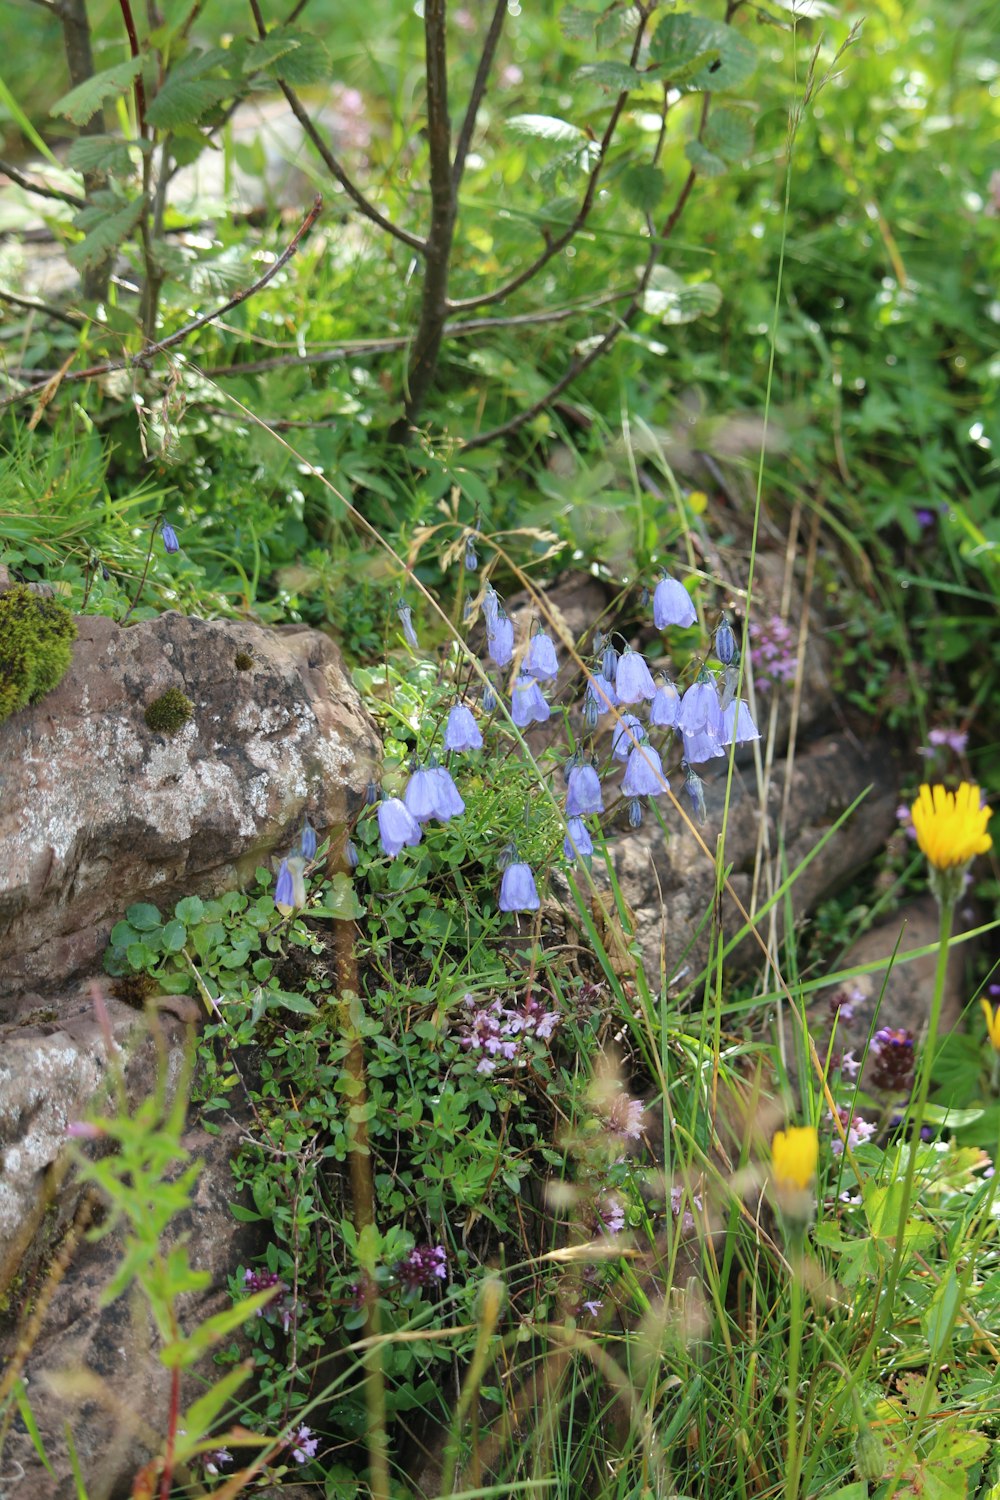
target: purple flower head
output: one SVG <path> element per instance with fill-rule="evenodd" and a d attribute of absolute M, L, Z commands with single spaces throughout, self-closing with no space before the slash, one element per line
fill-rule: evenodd
<path fill-rule="evenodd" d="M 674 684 L 668 681 L 658 687 L 650 706 L 649 719 L 651 727 L 664 728 L 673 728 L 676 724 L 680 701 L 680 696 Z"/>
<path fill-rule="evenodd" d="M 451 817 L 459 816 L 465 812 L 465 804 L 449 771 L 444 766 L 435 766 L 431 770 L 437 792 L 437 818 L 443 822 L 449 821 Z"/>
<path fill-rule="evenodd" d="M 306 818 L 302 831 L 300 843 L 301 855 L 306 861 L 311 861 L 315 858 L 317 849 L 317 834 Z"/>
<path fill-rule="evenodd" d="M 318 1445 L 318 1439 L 307 1425 L 302 1423 L 290 1440 L 289 1449 L 291 1456 L 296 1463 L 304 1464 L 316 1456 Z"/>
<path fill-rule="evenodd" d="M 920 530 L 923 531 L 933 525 L 937 518 L 936 512 L 930 509 L 921 507 L 914 510 L 914 517 Z"/>
<path fill-rule="evenodd" d="M 719 740 L 713 732 L 705 730 L 696 733 L 683 735 L 683 747 L 684 759 L 690 764 L 701 764 L 713 758 L 723 757 L 725 753 Z"/>
<path fill-rule="evenodd" d="M 409 645 L 415 650 L 418 646 L 418 641 L 412 621 L 412 608 L 402 600 L 397 605 L 397 613 L 400 619 L 404 636 Z"/>
<path fill-rule="evenodd" d="M 792 631 L 780 616 L 774 615 L 766 623 L 750 625 L 750 635 L 752 643 L 751 658 L 758 686 L 765 690 L 770 686 L 793 680 L 796 674 L 797 662 Z"/>
<path fill-rule="evenodd" d="M 714 642 L 715 655 L 722 665 L 727 666 L 734 661 L 737 655 L 737 644 L 734 632 L 727 616 L 724 615 L 722 620 L 716 631 Z"/>
<path fill-rule="evenodd" d="M 421 826 L 412 815 L 403 801 L 394 797 L 383 800 L 380 804 L 377 815 L 382 848 L 388 857 L 395 858 L 404 846 L 417 844 L 422 836 Z"/>
<path fill-rule="evenodd" d="M 643 655 L 628 648 L 620 657 L 615 676 L 615 688 L 621 703 L 634 703 L 653 700 L 656 693 L 656 688 Z"/>
<path fill-rule="evenodd" d="M 641 721 L 633 715 L 627 713 L 620 716 L 613 730 L 611 752 L 614 758 L 623 762 L 627 761 L 635 743 L 641 740 L 645 732 Z"/>
<path fill-rule="evenodd" d="M 470 572 L 475 572 L 478 568 L 478 559 L 474 543 L 474 539 L 471 535 L 467 538 L 465 551 L 464 562 L 465 569 Z"/>
<path fill-rule="evenodd" d="M 232 1463 L 232 1455 L 224 1446 L 202 1454 L 202 1458 L 205 1474 L 217 1477 L 222 1467 Z"/>
<path fill-rule="evenodd" d="M 622 782 L 622 792 L 626 797 L 659 796 L 669 789 L 669 785 L 663 773 L 659 755 L 655 749 L 648 742 L 631 748 Z"/>
<path fill-rule="evenodd" d="M 928 747 L 919 747 L 918 754 L 926 758 L 933 757 L 936 750 L 946 748 L 958 756 L 964 754 L 968 740 L 968 734 L 961 730 L 950 728 L 934 728 L 929 731 L 928 738 Z"/>
<path fill-rule="evenodd" d="M 514 862 L 507 867 L 503 874 L 499 896 L 499 910 L 510 913 L 535 911 L 539 908 L 540 902 L 533 874 L 529 865 L 522 862 Z"/>
<path fill-rule="evenodd" d="M 653 596 L 653 614 L 655 627 L 662 630 L 670 626 L 686 628 L 694 624 L 697 617 L 691 598 L 683 584 L 666 574 L 657 584 Z"/>
<path fill-rule="evenodd" d="M 602 812 L 604 808 L 599 777 L 594 767 L 588 764 L 574 767 L 570 774 L 567 787 L 566 808 L 567 818 Z"/>
<path fill-rule="evenodd" d="M 294 888 L 293 877 L 287 859 L 283 859 L 280 865 L 274 892 L 274 900 L 276 907 L 286 915 L 294 908 Z"/>
<path fill-rule="evenodd" d="M 689 687 L 683 695 L 677 717 L 676 727 L 686 735 L 694 736 L 708 731 L 717 739 L 721 738 L 722 728 L 722 714 L 719 705 L 715 681 L 708 673 L 702 673 L 698 680 Z"/>
<path fill-rule="evenodd" d="M 539 680 L 549 680 L 558 676 L 558 665 L 554 645 L 550 637 L 543 631 L 539 631 L 531 638 L 522 671 Z"/>
<path fill-rule="evenodd" d="M 513 689 L 511 715 L 513 722 L 517 727 L 524 728 L 535 722 L 545 722 L 550 716 L 551 711 L 536 680 L 529 676 L 522 674 L 518 679 Z"/>
<path fill-rule="evenodd" d="M 838 1112 L 841 1123 L 845 1129 L 847 1146 L 852 1151 L 861 1143 L 869 1140 L 875 1132 L 875 1126 L 858 1115 L 854 1115 L 846 1108 L 839 1108 Z M 835 1130 L 831 1148 L 833 1156 L 843 1155 L 844 1143 Z M 826 1118 L 832 1125 L 834 1117 L 828 1113 Z"/>
<path fill-rule="evenodd" d="M 413 1292 L 425 1287 L 433 1286 L 436 1281 L 446 1281 L 448 1276 L 447 1253 L 445 1247 L 441 1244 L 433 1246 L 429 1245 L 417 1246 L 401 1261 L 395 1266 L 395 1275 L 407 1291 Z"/>
<path fill-rule="evenodd" d="M 599 721 L 599 715 L 596 698 L 591 694 L 589 684 L 582 708 L 582 716 L 586 730 L 591 733 L 595 730 Z"/>
<path fill-rule="evenodd" d="M 450 708 L 445 730 L 443 743 L 446 751 L 467 751 L 481 748 L 483 744 L 482 734 L 469 707 L 461 703 L 456 703 Z"/>
<path fill-rule="evenodd" d="M 594 1298 L 583 1302 L 581 1306 L 581 1310 L 586 1311 L 591 1317 L 596 1317 L 604 1305 L 603 1300 Z"/>
<path fill-rule="evenodd" d="M 244 1273 L 244 1287 L 251 1294 L 266 1292 L 272 1292 L 272 1302 L 256 1309 L 257 1317 L 266 1317 L 269 1322 L 280 1322 L 284 1332 L 288 1332 L 295 1307 L 291 1294 L 291 1288 L 275 1272 L 247 1269 Z"/>
<path fill-rule="evenodd" d="M 908 1029 L 883 1027 L 876 1032 L 869 1050 L 869 1069 L 868 1078 L 872 1088 L 894 1093 L 908 1091 L 912 1084 L 914 1065 L 914 1036 Z"/>
<path fill-rule="evenodd" d="M 675 1218 L 680 1216 L 680 1227 L 683 1233 L 691 1233 L 696 1227 L 694 1217 L 690 1210 L 684 1207 L 684 1190 L 682 1186 L 676 1185 L 671 1188 L 671 1210 Z M 692 1194 L 690 1202 L 700 1211 L 704 1208 L 700 1194 Z"/>
<path fill-rule="evenodd" d="M 513 624 L 507 615 L 499 611 L 492 629 L 488 631 L 487 639 L 488 651 L 495 665 L 501 669 L 509 665 L 513 655 L 514 635 Z"/>
<path fill-rule="evenodd" d="M 179 542 L 174 528 L 168 522 L 163 522 L 161 526 L 161 535 L 165 551 L 169 554 L 176 554 L 180 549 Z"/>
<path fill-rule="evenodd" d="M 625 1227 L 625 1213 L 624 1208 L 619 1199 L 612 1194 L 602 1194 L 596 1206 L 596 1212 L 600 1228 L 609 1234 L 617 1234 Z"/>
<path fill-rule="evenodd" d="M 644 1126 L 645 1108 L 641 1099 L 631 1097 L 626 1091 L 618 1090 L 602 1108 L 608 1129 L 612 1134 L 621 1135 L 627 1139 L 640 1140 Z"/>
<path fill-rule="evenodd" d="M 723 732 L 719 742 L 726 747 L 734 742 L 738 745 L 760 739 L 760 734 L 751 716 L 748 704 L 742 699 L 734 699 L 723 712 Z"/>
<path fill-rule="evenodd" d="M 378 784 L 371 778 L 366 785 L 365 798 L 365 802 L 367 806 L 375 806 L 380 801 L 380 790 Z"/>
<path fill-rule="evenodd" d="M 631 828 L 635 829 L 641 826 L 643 818 L 643 809 L 641 801 L 637 798 L 633 798 L 628 801 L 628 821 Z"/>
<path fill-rule="evenodd" d="M 580 817 L 570 817 L 567 822 L 567 834 L 564 840 L 563 847 L 564 854 L 567 860 L 572 861 L 579 857 L 588 857 L 592 855 L 594 850 L 593 840 L 588 830 Z"/>

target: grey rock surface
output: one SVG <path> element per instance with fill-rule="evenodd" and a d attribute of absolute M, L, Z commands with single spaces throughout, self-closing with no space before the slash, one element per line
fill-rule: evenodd
<path fill-rule="evenodd" d="M 69 976 L 98 967 L 112 925 L 132 902 L 149 900 L 164 907 L 187 893 L 206 895 L 237 885 L 272 854 L 290 848 L 307 813 L 320 835 L 346 827 L 362 804 L 364 788 L 378 766 L 379 740 L 331 640 L 311 629 L 294 627 L 275 632 L 241 620 L 202 621 L 172 613 L 124 629 L 104 617 L 82 616 L 71 668 L 54 692 L 0 724 L 0 962 L 0 1001 L 28 988 L 58 989 Z M 194 705 L 193 717 L 175 734 L 156 733 L 145 723 L 145 709 L 170 688 L 180 689 Z M 249 670 L 236 669 L 237 653 L 253 657 Z"/>

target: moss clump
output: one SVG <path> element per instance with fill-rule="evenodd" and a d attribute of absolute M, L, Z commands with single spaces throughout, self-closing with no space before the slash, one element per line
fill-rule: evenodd
<path fill-rule="evenodd" d="M 239 671 L 246 671 L 251 669 L 254 663 L 254 659 L 252 653 L 245 651 L 240 651 L 235 654 L 234 663 L 235 669 Z"/>
<path fill-rule="evenodd" d="M 54 599 L 41 597 L 25 585 L 17 585 L 0 595 L 0 722 L 16 711 L 39 699 L 57 685 L 72 661 L 72 646 L 77 634 L 76 624 L 68 608 Z"/>
<path fill-rule="evenodd" d="M 192 717 L 194 710 L 194 703 L 178 688 L 171 688 L 147 706 L 144 717 L 149 730 L 166 735 L 174 735 Z"/>
<path fill-rule="evenodd" d="M 160 990 L 157 983 L 148 973 L 137 973 L 118 978 L 109 985 L 111 995 L 136 1009 L 142 1009 L 147 998 Z"/>

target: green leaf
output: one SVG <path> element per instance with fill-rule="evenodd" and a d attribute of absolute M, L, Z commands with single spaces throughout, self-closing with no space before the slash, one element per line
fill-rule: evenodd
<path fill-rule="evenodd" d="M 110 943 L 117 948 L 124 948 L 137 940 L 137 932 L 126 921 L 119 921 L 113 928 L 110 935 Z"/>
<path fill-rule="evenodd" d="M 161 915 L 156 907 L 147 903 L 138 903 L 129 907 L 126 912 L 126 919 L 137 932 L 148 932 L 161 925 Z"/>
<path fill-rule="evenodd" d="M 756 51 L 735 27 L 684 12 L 665 15 L 650 42 L 650 62 L 668 82 L 690 89 L 716 92 L 739 87 L 751 77 L 756 68 Z"/>
<path fill-rule="evenodd" d="M 189 1366 L 197 1361 L 205 1351 L 230 1333 L 242 1327 L 258 1309 L 262 1310 L 273 1298 L 273 1291 L 265 1291 L 249 1297 L 198 1324 L 186 1338 L 166 1343 L 161 1352 L 161 1360 L 168 1368 Z"/>
<path fill-rule="evenodd" d="M 595 43 L 598 48 L 605 48 L 613 45 L 629 31 L 634 31 L 638 23 L 638 12 L 635 7 L 621 4 L 619 0 L 607 7 L 595 26 Z"/>
<path fill-rule="evenodd" d="M 175 919 L 170 921 L 164 926 L 161 940 L 164 951 L 170 953 L 180 952 L 187 940 L 187 931 L 183 922 Z"/>
<path fill-rule="evenodd" d="M 68 150 L 66 160 L 69 167 L 82 172 L 102 171 L 114 176 L 128 177 L 135 172 L 136 166 L 131 156 L 128 143 L 115 135 L 82 135 L 72 142 Z"/>
<path fill-rule="evenodd" d="M 97 111 L 105 100 L 126 93 L 141 69 L 142 58 L 131 58 L 95 74 L 60 98 L 52 108 L 52 113 L 67 118 L 80 127 L 85 125 Z"/>
<path fill-rule="evenodd" d="M 324 44 L 313 34 L 280 28 L 270 34 L 268 41 L 294 43 L 277 61 L 269 66 L 267 70 L 270 75 L 294 87 L 329 81 L 332 75 L 332 62 Z"/>
<path fill-rule="evenodd" d="M 749 156 L 753 148 L 755 123 L 751 112 L 745 108 L 723 106 L 714 108 L 710 114 L 701 138 L 703 145 L 729 165 L 737 165 Z"/>
<path fill-rule="evenodd" d="M 148 968 L 156 961 L 157 954 L 145 945 L 141 943 L 131 943 L 126 950 L 126 956 L 131 967 L 136 970 Z"/>
<path fill-rule="evenodd" d="M 584 40 L 591 38 L 598 18 L 595 13 L 578 6 L 570 4 L 563 7 L 560 13 L 559 24 L 563 34 L 567 39 Z"/>
<path fill-rule="evenodd" d="M 180 126 L 197 123 L 208 110 L 234 94 L 235 90 L 233 83 L 227 79 L 199 78 L 180 78 L 170 75 L 146 112 L 148 122 L 158 128 L 173 129 Z"/>
<path fill-rule="evenodd" d="M 300 46 L 298 38 L 279 29 L 264 40 L 252 42 L 246 49 L 241 66 L 242 73 L 248 75 L 264 70 L 293 50 Z"/>
<path fill-rule="evenodd" d="M 174 914 L 177 919 L 187 925 L 195 925 L 202 920 L 204 913 L 204 904 L 200 897 L 194 896 L 183 898 L 176 904 Z"/>
<path fill-rule="evenodd" d="M 645 213 L 651 212 L 658 206 L 664 194 L 666 185 L 662 170 L 650 164 L 641 164 L 627 168 L 622 178 L 622 190 L 627 203 Z"/>
<path fill-rule="evenodd" d="M 208 1433 L 219 1415 L 239 1388 L 250 1377 L 254 1361 L 247 1359 L 216 1380 L 208 1391 L 191 1405 L 184 1414 L 179 1424 L 192 1446 Z"/>
<path fill-rule="evenodd" d="M 312 1016 L 319 1014 L 316 1005 L 305 997 L 299 994 L 286 992 L 278 990 L 272 990 L 267 992 L 268 1007 L 285 1009 L 293 1013 Z"/>
<path fill-rule="evenodd" d="M 358 919 L 364 914 L 364 910 L 358 898 L 353 880 L 343 872 L 337 872 L 331 881 L 328 902 L 324 907 L 308 909 L 307 916 L 345 920 Z"/>
<path fill-rule="evenodd" d="M 231 1202 L 228 1205 L 229 1213 L 239 1222 L 250 1223 L 263 1221 L 264 1216 L 237 1203 Z"/>
<path fill-rule="evenodd" d="M 728 169 L 726 161 L 722 158 L 708 149 L 703 143 L 697 140 L 687 142 L 685 153 L 690 163 L 701 176 L 708 178 L 713 178 L 723 175 Z"/>
<path fill-rule="evenodd" d="M 710 282 L 688 284 L 666 267 L 656 267 L 643 300 L 644 310 L 668 325 L 678 325 L 693 321 L 700 317 L 713 315 L 722 303 L 722 292 L 718 286 Z"/>
<path fill-rule="evenodd" d="M 626 92 L 640 87 L 643 82 L 643 75 L 633 68 L 623 63 L 612 61 L 600 61 L 595 63 L 583 65 L 577 69 L 574 75 L 575 79 L 582 82 L 589 81 L 616 92 Z"/>
<path fill-rule="evenodd" d="M 508 120 L 508 128 L 515 134 L 562 144 L 577 144 L 588 139 L 584 131 L 561 118 L 545 115 L 525 114 L 512 117 Z"/>
<path fill-rule="evenodd" d="M 18 1379 L 14 1387 L 15 1400 L 23 1422 L 38 1456 L 45 1469 L 55 1478 L 55 1474 L 49 1459 L 32 1409 L 29 1401 L 23 1380 Z"/>

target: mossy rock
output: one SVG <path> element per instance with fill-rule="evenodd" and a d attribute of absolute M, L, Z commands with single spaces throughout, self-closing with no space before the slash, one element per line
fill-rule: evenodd
<path fill-rule="evenodd" d="M 151 730 L 168 736 L 177 733 L 191 717 L 194 711 L 194 703 L 177 687 L 169 689 L 146 707 L 144 716 L 146 724 Z"/>
<path fill-rule="evenodd" d="M 16 711 L 38 700 L 58 684 L 70 666 L 78 626 L 68 608 L 54 599 L 41 597 L 25 585 L 16 585 L 0 595 L 0 722 Z"/>

